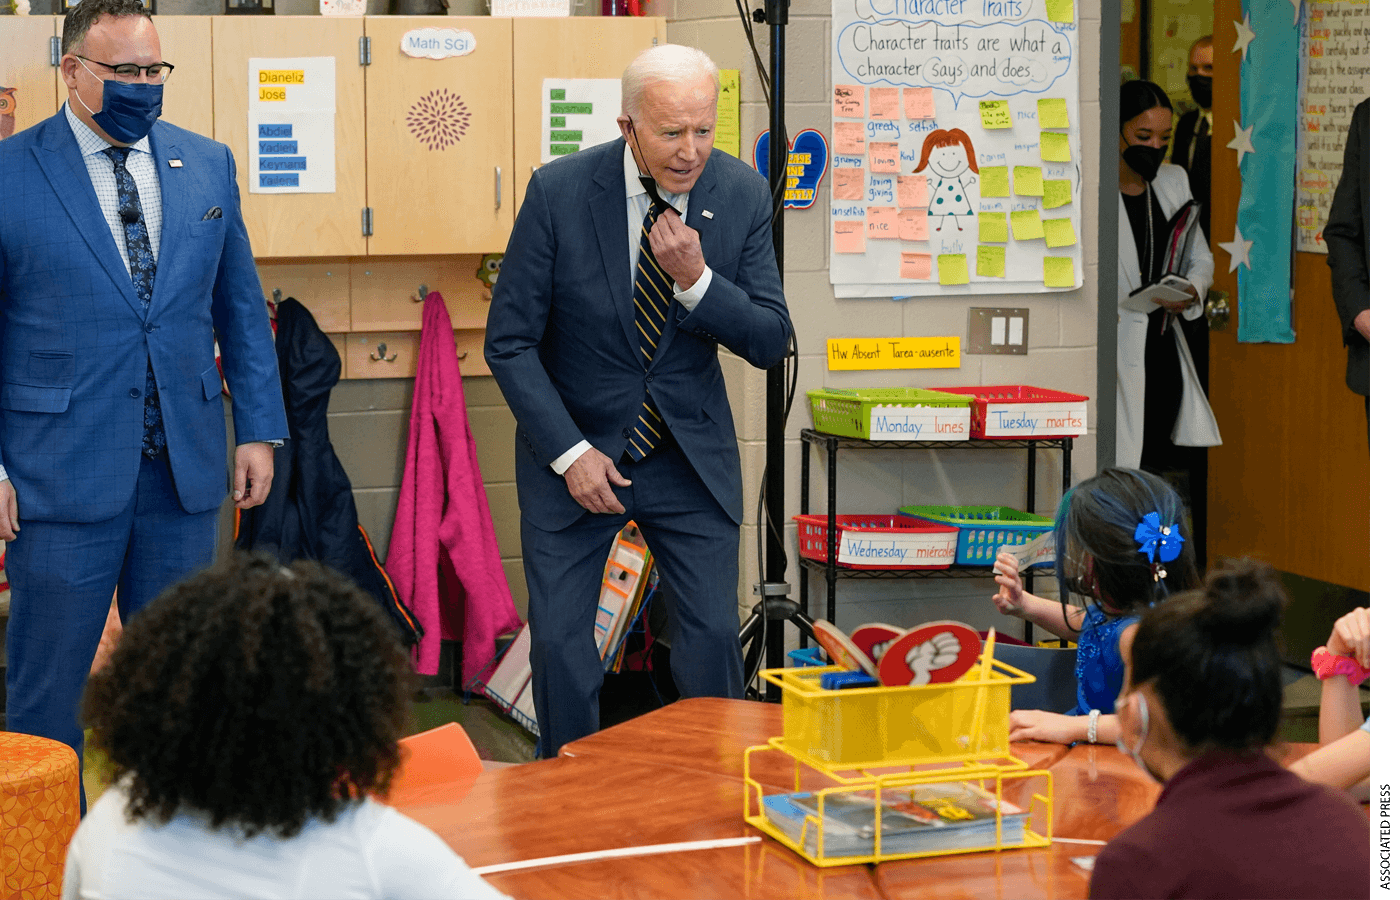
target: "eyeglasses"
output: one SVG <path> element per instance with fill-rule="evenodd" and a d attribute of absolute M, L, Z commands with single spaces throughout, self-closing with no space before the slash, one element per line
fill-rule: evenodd
<path fill-rule="evenodd" d="M 78 58 L 104 67 L 111 70 L 117 77 L 125 79 L 136 79 L 144 76 L 147 80 L 154 80 L 163 84 L 175 67 L 171 64 L 164 62 L 147 66 L 143 66 L 131 63 L 112 65 L 74 54 Z"/>

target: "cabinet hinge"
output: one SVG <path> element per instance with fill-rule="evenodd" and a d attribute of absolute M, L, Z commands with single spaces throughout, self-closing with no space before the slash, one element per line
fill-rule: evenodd
<path fill-rule="evenodd" d="M 362 66 L 368 66 L 372 63 L 371 54 L 371 38 L 368 36 L 359 36 L 359 64 Z"/>
<path fill-rule="evenodd" d="M 61 59 L 61 39 L 57 36 L 50 36 L 50 65 L 54 67 L 58 67 Z"/>
<path fill-rule="evenodd" d="M 367 237 L 373 235 L 373 211 L 371 207 L 366 207 L 362 209 L 362 235 Z"/>

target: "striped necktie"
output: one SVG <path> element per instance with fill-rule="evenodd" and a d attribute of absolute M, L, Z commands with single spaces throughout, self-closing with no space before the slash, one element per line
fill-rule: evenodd
<path fill-rule="evenodd" d="M 136 184 L 125 164 L 132 148 L 110 147 L 102 151 L 113 163 L 118 193 L 119 213 L 122 223 L 133 285 L 144 309 L 148 311 L 152 298 L 156 267 Z M 148 356 L 144 401 L 142 451 L 148 458 L 156 458 L 165 448 L 166 443 L 156 381 Z"/>
<path fill-rule="evenodd" d="M 635 322 L 640 336 L 640 347 L 649 369 L 658 346 L 673 299 L 671 280 L 656 262 L 650 248 L 649 233 L 658 216 L 657 206 L 654 202 L 649 208 L 640 242 L 633 298 Z M 643 406 L 629 439 L 628 455 L 638 462 L 668 441 L 669 433 L 653 402 L 648 389 L 644 395 Z"/>

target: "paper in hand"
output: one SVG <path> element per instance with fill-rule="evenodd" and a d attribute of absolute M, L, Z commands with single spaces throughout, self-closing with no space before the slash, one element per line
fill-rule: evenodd
<path fill-rule="evenodd" d="M 999 553 L 1005 553 L 1014 557 L 1017 562 L 1017 571 L 1023 572 L 1033 565 L 1039 563 L 1053 562 L 1055 558 L 1055 540 L 1053 531 L 1048 531 L 1035 539 L 1021 545 L 1004 545 L 999 548 Z"/>

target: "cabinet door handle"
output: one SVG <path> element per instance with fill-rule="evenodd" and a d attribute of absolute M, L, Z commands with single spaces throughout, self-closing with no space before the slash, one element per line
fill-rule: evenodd
<path fill-rule="evenodd" d="M 502 199 L 502 170 L 498 165 L 495 169 L 495 207 L 498 211 L 501 207 Z"/>

